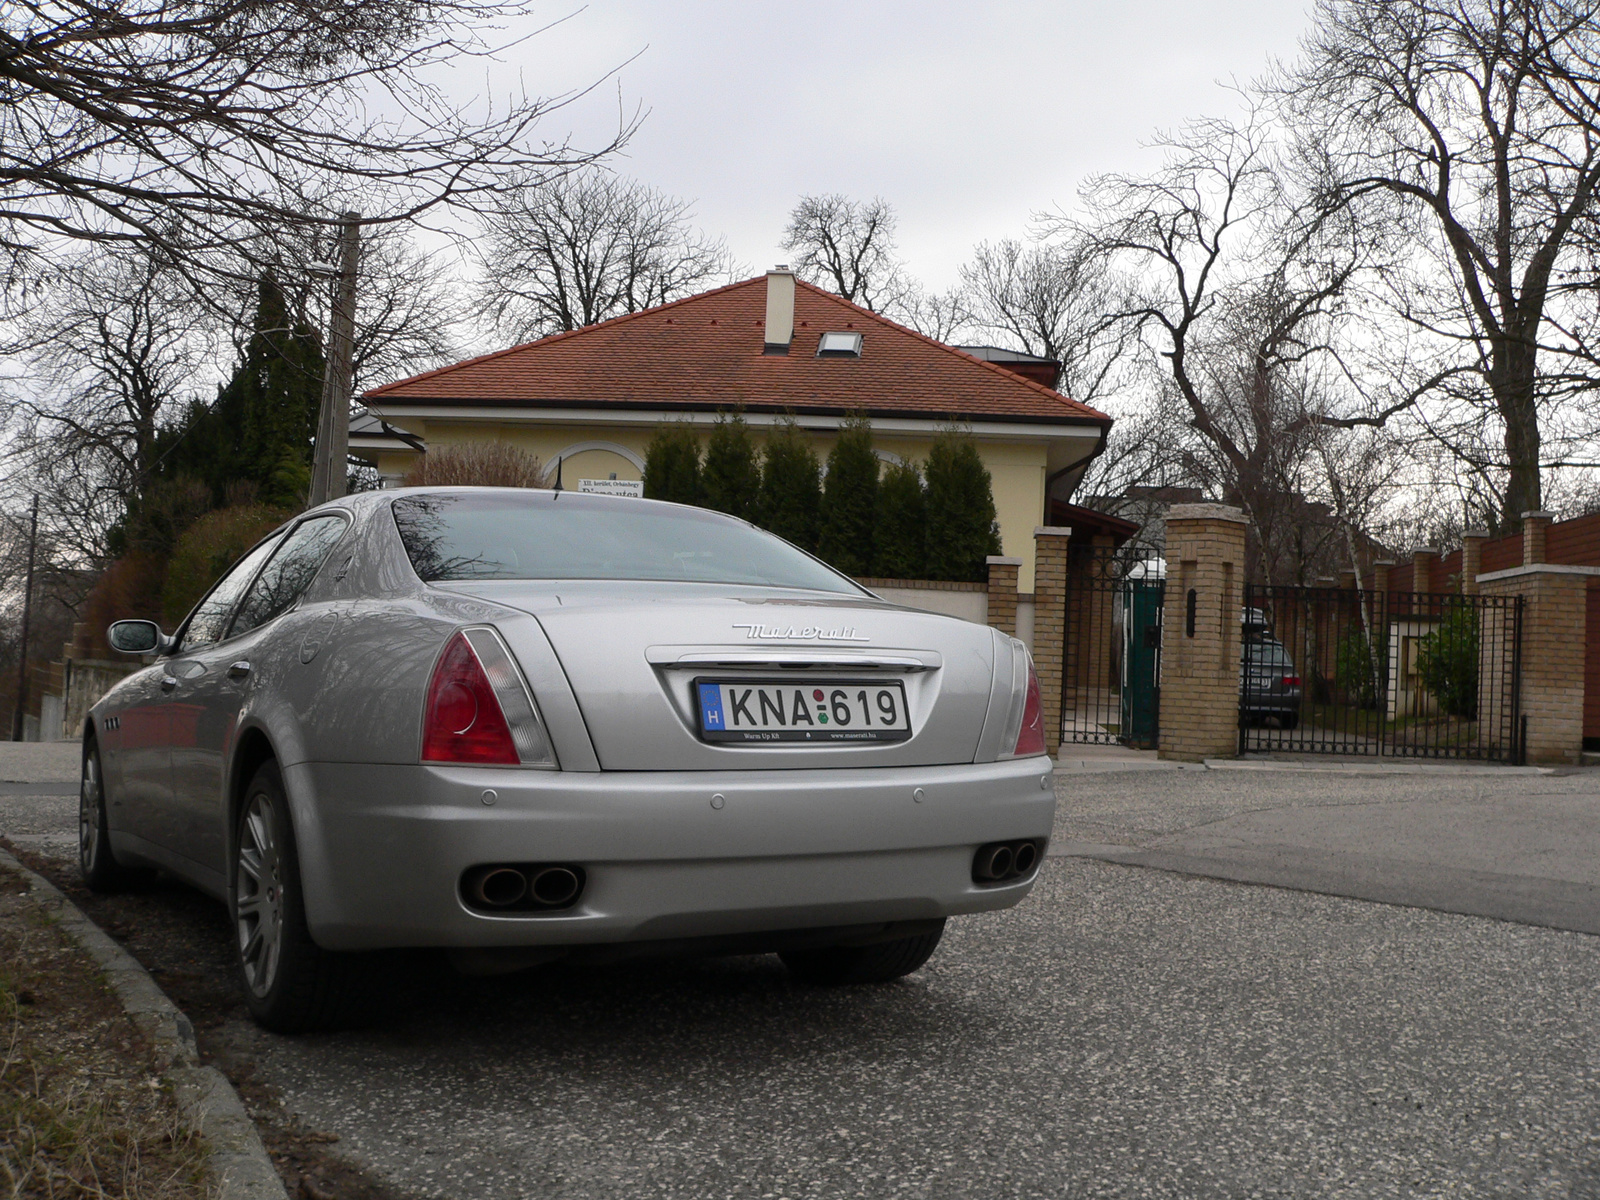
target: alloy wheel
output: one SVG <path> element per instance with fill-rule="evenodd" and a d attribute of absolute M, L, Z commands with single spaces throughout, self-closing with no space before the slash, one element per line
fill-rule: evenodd
<path fill-rule="evenodd" d="M 274 807 L 271 798 L 259 792 L 251 798 L 240 828 L 235 871 L 235 919 L 241 963 L 246 983 L 257 996 L 265 996 L 276 980 L 283 939 L 282 864 L 275 835 Z"/>
<path fill-rule="evenodd" d="M 103 788 L 101 784 L 98 754 L 92 750 L 85 757 L 80 788 L 79 834 L 81 868 L 87 873 L 93 869 L 100 849 L 100 836 L 102 817 Z"/>

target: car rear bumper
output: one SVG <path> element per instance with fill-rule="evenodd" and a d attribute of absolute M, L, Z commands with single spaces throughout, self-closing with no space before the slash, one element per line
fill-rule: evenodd
<path fill-rule="evenodd" d="M 726 937 L 752 933 L 925 920 L 1012 906 L 1031 890 L 1033 874 L 1012 883 L 979 887 L 971 878 L 973 852 L 986 842 L 1050 836 L 1054 811 L 1051 763 L 1042 757 L 997 763 L 915 768 L 714 772 L 546 772 L 501 768 L 302 763 L 285 771 L 294 813 L 310 932 L 326 948 L 563 946 Z M 484 915 L 467 908 L 459 893 L 461 875 L 472 866 L 503 862 L 570 863 L 584 867 L 587 885 L 574 908 L 537 914 Z"/>

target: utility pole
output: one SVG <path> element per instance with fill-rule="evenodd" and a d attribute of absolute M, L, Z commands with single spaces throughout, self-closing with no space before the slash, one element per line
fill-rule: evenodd
<path fill-rule="evenodd" d="M 35 564 L 39 499 L 36 493 L 32 503 L 27 573 L 22 624 L 19 663 L 17 697 L 13 725 L 13 741 L 23 741 L 28 679 L 27 658 L 31 616 L 31 606 L 34 588 Z"/>
<path fill-rule="evenodd" d="M 345 495 L 346 487 L 349 429 L 349 410 L 353 388 L 354 316 L 359 248 L 359 213 L 342 213 L 338 268 L 334 281 L 324 381 L 316 440 L 310 501 L 313 506 Z"/>

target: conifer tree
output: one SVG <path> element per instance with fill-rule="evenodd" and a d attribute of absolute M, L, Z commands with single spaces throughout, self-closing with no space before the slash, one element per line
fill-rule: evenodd
<path fill-rule="evenodd" d="M 645 497 L 685 504 L 700 504 L 702 499 L 699 440 L 692 427 L 686 422 L 663 423 L 652 437 L 646 448 L 643 478 Z"/>
<path fill-rule="evenodd" d="M 763 527 L 809 552 L 817 551 L 821 502 L 821 465 L 808 434 L 789 416 L 773 428 L 765 445 L 762 464 L 759 522 Z"/>
<path fill-rule="evenodd" d="M 886 578 L 911 579 L 923 578 L 926 567 L 926 499 L 922 478 L 914 462 L 893 463 L 885 470 L 879 486 L 874 550 L 875 556 L 874 575 Z"/>
<path fill-rule="evenodd" d="M 932 579 L 982 581 L 986 576 L 985 556 L 998 554 L 1000 545 L 991 478 L 969 431 L 952 428 L 941 431 L 935 439 L 926 467 L 927 494 L 927 574 Z"/>
<path fill-rule="evenodd" d="M 290 314 L 282 290 L 269 274 L 260 281 L 252 331 L 241 362 L 210 405 L 195 404 L 173 436 L 172 450 L 162 458 L 162 479 L 194 479 L 210 491 L 212 506 L 224 506 L 229 488 L 252 483 L 260 499 L 268 505 L 295 510 L 304 505 L 311 478 L 312 444 L 321 397 L 324 369 L 322 350 L 314 332 Z"/>
<path fill-rule="evenodd" d="M 701 474 L 702 504 L 706 507 L 748 520 L 755 520 L 760 500 L 761 479 L 754 446 L 747 424 L 738 413 L 721 413 L 708 438 Z"/>
<path fill-rule="evenodd" d="M 879 462 L 873 451 L 870 421 L 865 414 L 851 415 L 840 428 L 838 441 L 828 457 L 828 474 L 824 485 L 818 555 L 839 571 L 852 576 L 866 575 L 871 569 L 879 469 Z"/>

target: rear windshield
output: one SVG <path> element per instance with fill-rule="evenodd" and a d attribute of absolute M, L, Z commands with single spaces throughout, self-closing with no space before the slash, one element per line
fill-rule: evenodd
<path fill-rule="evenodd" d="M 506 488 L 504 492 L 445 493 L 398 497 L 392 504 L 397 527 L 415 572 L 425 581 L 516 579 L 599 579 L 685 581 L 761 585 L 862 594 L 844 578 L 779 538 L 717 513 L 635 500 Z"/>
<path fill-rule="evenodd" d="M 1292 661 L 1286 650 L 1280 643 L 1259 643 L 1247 645 L 1246 652 L 1250 662 L 1254 665 L 1273 667 L 1292 667 Z"/>

